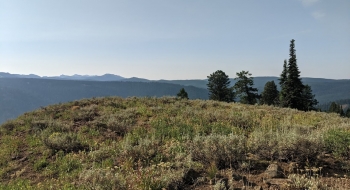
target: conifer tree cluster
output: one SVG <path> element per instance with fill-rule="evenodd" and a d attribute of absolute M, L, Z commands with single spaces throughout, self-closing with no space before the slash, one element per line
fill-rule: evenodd
<path fill-rule="evenodd" d="M 336 103 L 337 102 L 332 102 L 328 111 L 330 113 L 337 113 L 341 115 L 339 116 L 345 116 L 344 110 L 343 109 L 341 105 Z"/>
<path fill-rule="evenodd" d="M 237 77 L 235 78 L 236 82 L 233 87 L 229 87 L 230 81 L 227 75 L 223 71 L 219 70 L 208 76 L 208 81 L 209 99 L 214 100 L 230 102 L 234 100 L 235 96 L 239 97 L 241 103 L 248 104 L 253 104 L 257 103 L 292 108 L 305 111 L 316 110 L 315 106 L 319 103 L 316 99 L 309 85 L 304 85 L 300 77 L 300 72 L 298 68 L 296 56 L 295 43 L 294 45 L 295 40 L 292 38 L 290 45 L 289 56 L 289 60 L 284 60 L 283 70 L 280 76 L 279 83 L 282 90 L 278 92 L 276 84 L 272 81 L 267 82 L 261 95 L 258 94 L 257 88 L 254 88 L 254 82 L 249 71 L 243 71 L 236 73 Z"/>
<path fill-rule="evenodd" d="M 208 78 L 208 84 L 207 84 L 209 92 L 209 99 L 214 100 L 229 102 L 234 102 L 236 96 L 240 97 L 240 102 L 246 104 L 253 104 L 257 103 L 260 96 L 257 92 L 258 92 L 257 88 L 253 88 L 254 83 L 253 79 L 248 71 L 243 71 L 236 73 L 237 77 L 234 79 L 238 81 L 234 85 L 230 87 L 230 81 L 228 76 L 223 71 L 219 70 L 210 75 Z"/>

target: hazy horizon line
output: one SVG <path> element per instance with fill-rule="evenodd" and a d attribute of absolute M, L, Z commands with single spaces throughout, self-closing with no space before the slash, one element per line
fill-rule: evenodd
<path fill-rule="evenodd" d="M 34 75 L 38 76 L 41 78 L 43 78 L 48 77 L 48 78 L 52 77 L 56 77 L 65 76 L 72 77 L 76 75 L 78 76 L 97 77 L 105 75 L 112 75 L 121 77 L 125 79 L 135 78 L 144 79 L 152 81 L 161 80 L 207 80 L 207 78 L 202 79 L 198 78 L 176 79 L 163 79 L 165 78 L 157 79 L 151 79 L 140 77 L 135 76 L 129 77 L 125 77 L 121 75 L 117 74 L 110 73 L 106 73 L 101 75 L 95 74 L 75 74 L 69 75 L 65 74 L 55 75 L 47 76 L 49 75 L 42 75 L 31 73 L 27 74 L 19 73 L 14 73 L 2 71 L 0 71 L 1 72 L 14 75 L 21 75 L 25 76 Z M 315 77 L 303 76 L 300 78 L 308 78 L 321 79 L 340 80 L 350 80 L 350 79 L 343 78 L 339 79 L 331 78 Z M 252 76 L 253 78 L 260 77 L 275 77 L 279 78 L 279 76 Z M 231 79 L 236 78 L 234 77 L 228 77 Z"/>

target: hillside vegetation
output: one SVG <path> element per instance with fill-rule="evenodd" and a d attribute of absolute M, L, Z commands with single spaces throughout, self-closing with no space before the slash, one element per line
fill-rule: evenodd
<path fill-rule="evenodd" d="M 265 189 L 274 186 L 281 189 L 349 189 L 350 161 L 350 119 L 339 117 L 335 114 L 312 112 L 305 112 L 268 106 L 245 105 L 237 103 L 228 103 L 200 100 L 180 100 L 172 97 L 154 98 L 130 98 L 109 97 L 79 100 L 63 104 L 51 105 L 23 115 L 0 126 L 0 189 L 163 189 L 238 189 L 259 187 Z M 279 168 L 277 177 L 280 183 L 271 181 L 266 174 L 265 169 L 275 163 Z"/>

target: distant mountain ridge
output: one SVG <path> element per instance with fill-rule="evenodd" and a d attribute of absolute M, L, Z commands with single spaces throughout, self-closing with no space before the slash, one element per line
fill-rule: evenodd
<path fill-rule="evenodd" d="M 96 75 L 80 75 L 76 74 L 69 76 L 70 75 L 51 76 L 43 76 L 43 77 L 33 74 L 26 75 L 18 74 L 13 74 L 4 72 L 0 72 L 0 78 L 28 78 L 47 79 L 52 79 L 71 80 L 78 80 L 97 81 L 120 81 L 126 78 L 119 76 L 120 75 L 108 74 L 109 73 L 100 76 Z"/>
<path fill-rule="evenodd" d="M 8 73 L 0 72 L 0 78 L 26 78 L 45 79 L 66 80 L 89 81 L 102 81 L 106 82 L 111 81 L 136 82 L 154 82 L 171 84 L 175 84 L 185 86 L 191 86 L 207 90 L 207 79 L 199 79 L 177 80 L 152 80 L 141 78 L 134 77 L 128 78 L 123 77 L 118 75 L 110 74 L 105 74 L 101 76 L 93 75 L 78 75 L 76 74 L 71 76 L 65 75 L 50 77 L 41 77 L 37 75 L 33 74 L 28 75 L 12 74 Z M 313 92 L 316 96 L 316 98 L 321 104 L 337 100 L 350 98 L 350 79 L 334 79 L 316 78 L 304 77 L 302 79 L 303 83 L 311 86 Z M 279 77 L 267 76 L 261 76 L 259 77 L 254 77 L 254 85 L 258 90 L 260 94 L 263 90 L 266 82 L 274 80 L 279 90 Z M 235 80 L 232 78 L 230 79 L 231 85 L 235 85 Z"/>

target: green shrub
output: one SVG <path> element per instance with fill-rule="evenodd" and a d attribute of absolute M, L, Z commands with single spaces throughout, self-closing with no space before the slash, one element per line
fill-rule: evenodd
<path fill-rule="evenodd" d="M 120 190 L 127 189 L 126 187 L 125 180 L 122 175 L 110 169 L 91 169 L 81 172 L 79 179 L 80 179 L 80 183 L 85 186 L 86 189 L 97 190 L 115 190 L 113 189 Z"/>
<path fill-rule="evenodd" d="M 171 189 L 183 189 L 183 179 L 185 174 L 184 169 L 180 169 L 174 170 L 169 168 L 166 163 L 161 163 L 148 167 L 139 167 L 135 170 L 134 170 L 127 174 L 128 186 L 132 189 L 150 189 L 154 190 Z"/>
<path fill-rule="evenodd" d="M 10 134 L 10 133 L 21 125 L 23 125 L 23 123 L 22 123 L 17 120 L 10 120 L 8 121 L 7 121 L 0 126 L 0 135 L 1 133 L 6 134 Z"/>
<path fill-rule="evenodd" d="M 336 156 L 340 156 L 347 157 L 347 159 L 350 155 L 350 131 L 348 131 L 340 129 L 331 129 L 333 130 L 329 130 L 325 135 L 325 141 L 326 147 L 328 151 L 333 153 Z"/>
<path fill-rule="evenodd" d="M 165 120 L 159 120 L 157 124 L 154 125 L 155 133 L 156 137 L 163 140 L 168 139 L 174 138 L 174 139 L 179 140 L 181 141 L 185 135 L 186 136 L 193 137 L 194 135 L 194 130 L 192 125 L 185 124 L 180 121 L 176 122 L 176 124 Z"/>
<path fill-rule="evenodd" d="M 312 135 L 305 133 L 301 133 L 297 127 L 289 129 L 287 127 L 283 127 L 275 130 L 261 130 L 257 129 L 251 133 L 248 142 L 249 151 L 254 154 L 258 155 L 261 159 L 276 160 L 295 161 L 301 163 L 308 161 L 313 161 L 317 159 L 317 155 L 323 151 L 323 146 L 322 136 L 318 133 L 314 133 Z"/>
<path fill-rule="evenodd" d="M 191 153 L 193 161 L 197 161 L 205 165 L 209 165 L 214 162 L 219 169 L 223 168 L 228 167 L 237 162 L 244 159 L 246 151 L 245 146 L 245 142 L 246 140 L 244 136 L 230 135 L 227 136 L 223 135 L 217 135 L 213 135 L 205 136 L 198 136 L 194 137 L 193 141 L 188 143 L 189 151 Z"/>
<path fill-rule="evenodd" d="M 46 146 L 51 149 L 55 151 L 57 151 L 61 150 L 65 152 L 72 152 L 72 151 L 76 152 L 80 150 L 86 150 L 87 148 L 87 146 L 82 144 L 77 137 L 77 135 L 73 133 L 65 133 L 55 132 L 50 135 L 45 137 L 43 137 L 43 141 Z"/>
<path fill-rule="evenodd" d="M 37 161 L 34 163 L 34 169 L 37 171 L 39 171 L 43 169 L 49 165 L 49 162 L 45 159 L 41 159 Z"/>
<path fill-rule="evenodd" d="M 95 117 L 99 115 L 98 110 L 98 106 L 93 104 L 92 105 L 85 107 L 81 108 L 80 110 L 75 113 L 71 113 L 73 116 L 73 121 L 76 122 L 87 122 L 92 121 L 96 118 Z"/>
<path fill-rule="evenodd" d="M 51 122 L 48 120 L 39 120 L 37 121 L 32 121 L 31 124 L 31 128 L 32 132 L 36 133 L 41 131 L 47 128 L 48 127 L 53 125 L 53 122 Z"/>
<path fill-rule="evenodd" d="M 132 158 L 133 162 L 135 163 L 139 161 L 143 162 L 143 166 L 147 166 L 152 163 L 153 164 L 159 163 L 162 159 L 162 154 L 160 150 L 161 146 L 160 142 L 158 140 L 151 138 L 144 138 L 139 140 L 135 146 L 132 141 L 129 141 L 127 137 L 124 142 L 121 145 L 119 156 L 124 161 L 130 158 Z"/>
<path fill-rule="evenodd" d="M 305 174 L 301 175 L 297 174 L 292 174 L 288 176 L 288 179 L 292 182 L 289 184 L 287 189 L 312 189 L 323 190 L 330 189 L 332 188 L 328 188 L 327 185 L 323 184 L 323 182 L 319 178 L 307 176 Z"/>
<path fill-rule="evenodd" d="M 138 113 L 136 109 L 130 108 L 131 109 L 126 109 L 121 111 L 117 111 L 116 113 L 108 115 L 102 115 L 94 119 L 96 120 L 93 121 L 89 123 L 93 126 L 94 126 L 100 130 L 107 129 L 114 132 L 115 133 L 120 136 L 123 136 L 133 129 L 135 124 L 136 124 L 137 118 L 140 114 Z"/>

